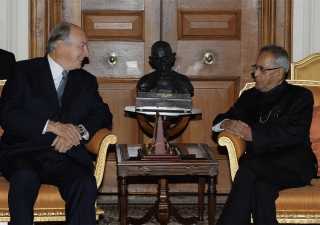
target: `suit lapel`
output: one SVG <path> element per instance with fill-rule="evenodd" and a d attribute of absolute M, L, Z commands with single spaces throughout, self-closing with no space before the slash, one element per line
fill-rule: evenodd
<path fill-rule="evenodd" d="M 70 70 L 68 74 L 68 78 L 66 86 L 64 92 L 62 100 L 62 105 L 61 109 L 62 111 L 66 111 L 73 102 L 79 92 L 79 89 L 81 89 L 83 84 L 83 83 L 81 79 L 81 74 L 79 74 L 78 70 Z"/>
<path fill-rule="evenodd" d="M 56 108 L 60 111 L 60 107 L 56 89 L 55 88 L 52 75 L 47 57 L 46 55 L 41 62 L 38 67 L 40 69 L 36 72 L 38 73 L 38 77 L 46 94 L 50 101 L 54 104 Z M 78 70 L 71 70 L 68 74 L 68 78 L 66 86 L 64 92 L 62 102 L 61 111 L 66 111 L 72 103 L 76 97 L 78 93 L 79 87 L 82 87 L 83 83 L 81 74 Z"/>
<path fill-rule="evenodd" d="M 47 57 L 48 56 L 45 56 L 38 66 L 39 70 L 36 72 L 38 73 L 37 75 L 44 91 L 48 98 L 56 108 L 60 111 L 60 107 L 58 99 L 56 90 L 54 84 L 52 75 Z"/>

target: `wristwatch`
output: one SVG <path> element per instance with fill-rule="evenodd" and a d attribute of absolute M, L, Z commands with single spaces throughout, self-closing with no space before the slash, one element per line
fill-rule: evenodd
<path fill-rule="evenodd" d="M 77 125 L 76 127 L 82 137 L 84 135 L 86 130 L 84 126 L 81 124 Z"/>

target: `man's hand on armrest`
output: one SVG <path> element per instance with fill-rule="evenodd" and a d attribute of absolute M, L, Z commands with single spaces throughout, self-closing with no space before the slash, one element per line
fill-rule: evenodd
<path fill-rule="evenodd" d="M 59 122 L 50 121 L 50 119 L 46 128 L 46 132 L 51 132 L 57 135 L 58 136 L 65 138 L 68 143 L 75 146 L 80 144 L 80 140 L 82 140 L 82 137 L 79 132 L 73 124 L 63 124 Z"/>
<path fill-rule="evenodd" d="M 221 123 L 220 127 L 225 130 L 229 132 L 246 141 L 252 141 L 252 132 L 251 127 L 250 127 L 245 123 L 241 121 L 237 120 L 225 120 Z"/>

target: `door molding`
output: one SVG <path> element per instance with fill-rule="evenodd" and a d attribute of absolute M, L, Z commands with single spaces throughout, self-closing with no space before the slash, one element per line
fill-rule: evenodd
<path fill-rule="evenodd" d="M 50 31 L 58 24 L 62 21 L 63 0 L 29 0 L 30 6 L 29 11 L 30 9 L 29 18 L 30 22 L 29 45 L 29 58 L 32 58 L 44 56 L 46 52 L 45 49 Z"/>
<path fill-rule="evenodd" d="M 287 51 L 291 60 L 291 55 L 292 37 L 291 39 L 292 27 L 292 0 L 259 0 L 259 6 L 260 10 L 259 21 L 260 36 L 259 41 L 260 39 L 259 46 L 260 48 L 266 45 L 272 44 L 277 45 L 284 47 Z"/>

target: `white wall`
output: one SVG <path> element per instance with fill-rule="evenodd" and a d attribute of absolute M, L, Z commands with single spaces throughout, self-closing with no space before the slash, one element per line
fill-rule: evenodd
<path fill-rule="evenodd" d="M 0 48 L 1 48 L 14 53 L 17 60 L 23 60 L 29 58 L 29 48 L 28 50 L 29 42 L 29 17 L 28 13 L 29 5 L 29 0 L 0 0 Z"/>
<path fill-rule="evenodd" d="M 29 51 L 28 47 L 29 43 L 29 17 L 28 12 L 29 4 L 29 0 L 0 0 L 0 48 L 13 52 L 15 55 L 17 60 L 21 60 L 29 58 Z M 292 48 L 293 60 L 291 61 L 298 61 L 315 52 L 320 52 L 320 0 L 293 0 L 293 21 L 292 19 L 293 29 L 292 38 L 293 44 Z"/>
<path fill-rule="evenodd" d="M 313 53 L 320 52 L 320 0 L 293 0 L 293 34 L 292 32 L 293 50 L 292 48 L 293 57 L 292 61 L 295 62 L 301 60 L 307 56 Z"/>

